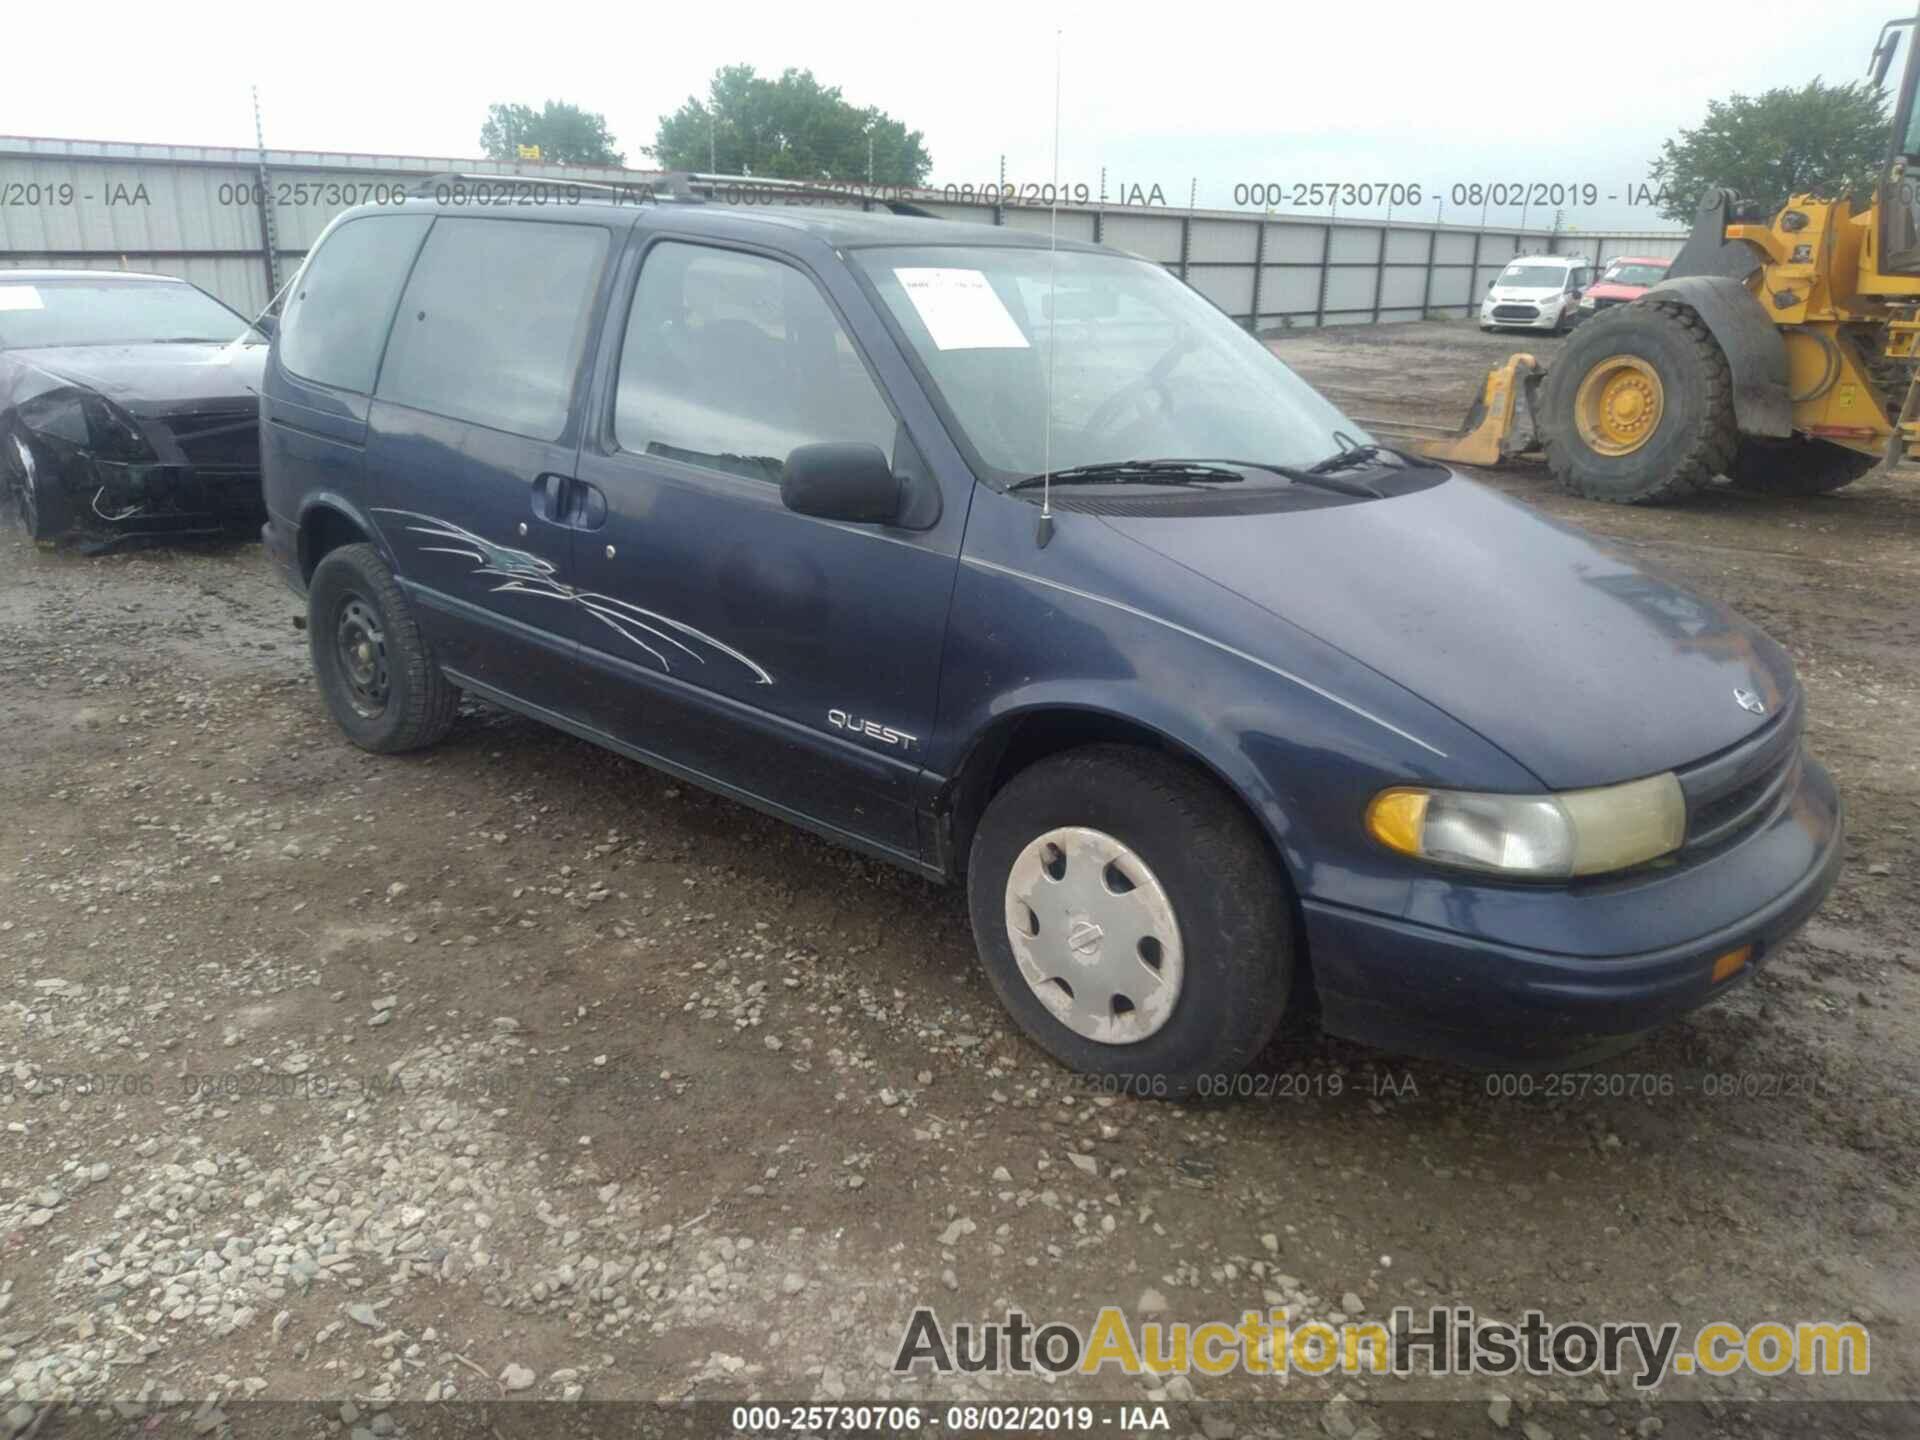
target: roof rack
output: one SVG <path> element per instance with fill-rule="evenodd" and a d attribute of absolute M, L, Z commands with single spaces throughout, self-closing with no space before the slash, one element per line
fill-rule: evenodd
<path fill-rule="evenodd" d="M 694 200 L 698 197 L 676 194 L 654 181 L 597 181 L 562 177 L 532 176 L 515 173 L 458 172 L 439 172 L 424 176 L 409 193 L 417 197 L 432 198 L 441 189 L 451 184 L 541 188 L 564 193 L 572 191 L 594 192 L 619 202 Z"/>
<path fill-rule="evenodd" d="M 914 188 L 905 186 L 867 186 L 864 182 L 798 181 L 749 176 L 675 171 L 647 181 L 620 182 L 523 175 L 517 173 L 439 172 L 421 177 L 409 193 L 418 198 L 432 198 L 449 185 L 540 188 L 566 194 L 574 191 L 591 192 L 622 204 L 643 201 L 690 204 L 725 203 L 730 192 L 735 195 L 762 192 L 792 200 L 832 200 L 867 211 L 878 205 L 894 214 L 933 219 L 943 218 L 896 194 Z"/>
<path fill-rule="evenodd" d="M 672 172 L 665 181 L 674 193 L 696 202 L 747 189 L 800 199 L 832 199 L 867 210 L 878 204 L 894 214 L 926 218 L 942 218 L 918 205 L 900 197 L 900 193 L 917 188 L 903 185 L 871 185 L 865 182 L 788 180 L 744 175 L 692 172 Z"/>

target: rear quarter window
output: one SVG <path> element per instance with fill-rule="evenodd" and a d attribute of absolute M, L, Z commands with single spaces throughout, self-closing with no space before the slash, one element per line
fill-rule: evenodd
<path fill-rule="evenodd" d="M 369 216 L 346 222 L 329 233 L 304 268 L 282 318 L 278 339 L 279 363 L 291 374 L 328 386 L 364 393 L 371 391 L 397 297 L 432 217 L 424 215 Z"/>
<path fill-rule="evenodd" d="M 596 291 L 610 243 L 609 231 L 598 226 L 488 219 L 442 219 L 435 222 L 401 302 L 378 385 L 378 398 L 541 440 L 555 440 L 564 429 Z"/>

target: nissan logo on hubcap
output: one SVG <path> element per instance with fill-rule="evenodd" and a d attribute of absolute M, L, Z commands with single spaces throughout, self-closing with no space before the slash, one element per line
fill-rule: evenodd
<path fill-rule="evenodd" d="M 1067 939 L 1069 947 L 1077 957 L 1083 960 L 1090 960 L 1095 957 L 1104 938 L 1104 930 L 1098 923 L 1086 918 L 1081 918 L 1074 921 L 1069 929 Z"/>

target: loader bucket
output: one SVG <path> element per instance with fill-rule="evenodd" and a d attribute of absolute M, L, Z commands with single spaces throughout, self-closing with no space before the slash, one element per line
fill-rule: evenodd
<path fill-rule="evenodd" d="M 1405 440 L 1418 453 L 1438 460 L 1483 467 L 1495 467 L 1510 459 L 1541 452 L 1545 445 L 1535 403 L 1546 372 L 1531 354 L 1518 353 L 1488 372 L 1463 424 L 1453 431 L 1413 422 L 1354 416 L 1365 428 L 1389 438 Z"/>

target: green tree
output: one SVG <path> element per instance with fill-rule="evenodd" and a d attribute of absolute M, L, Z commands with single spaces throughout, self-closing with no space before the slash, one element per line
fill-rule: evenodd
<path fill-rule="evenodd" d="M 902 123 L 871 107 L 861 108 L 846 101 L 837 87 L 822 87 L 811 71 L 788 69 L 776 79 L 761 78 L 749 64 L 717 69 L 704 102 L 692 96 L 675 112 L 661 118 L 650 154 L 662 168 L 785 179 L 838 179 L 915 185 L 924 183 L 933 166 L 920 131 L 908 131 Z"/>
<path fill-rule="evenodd" d="M 1829 85 L 1816 78 L 1802 88 L 1773 88 L 1756 97 L 1736 94 L 1724 101 L 1710 101 L 1704 123 L 1664 142 L 1660 156 L 1650 168 L 1650 177 L 1663 193 L 1662 215 L 1690 223 L 1701 195 L 1714 185 L 1732 189 L 1738 197 L 1778 210 L 1795 193 L 1831 198 L 1851 197 L 1859 205 L 1869 198 L 1887 152 L 1889 122 L 1883 93 L 1865 82 Z"/>
<path fill-rule="evenodd" d="M 538 145 L 542 163 L 617 166 L 624 164 L 624 155 L 613 148 L 613 139 L 603 115 L 549 99 L 539 112 L 526 105 L 508 103 L 491 105 L 479 136 L 483 151 L 490 159 L 510 161 L 518 159 L 520 146 Z"/>

